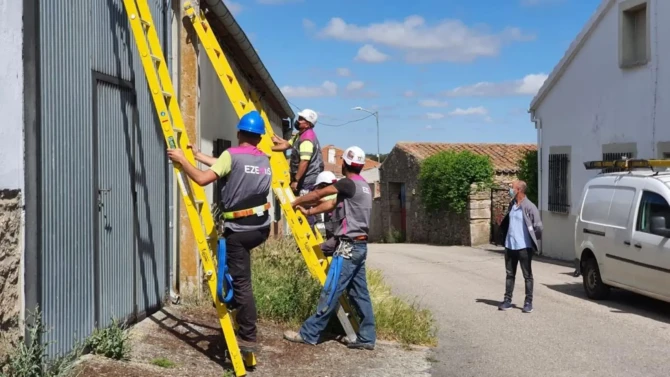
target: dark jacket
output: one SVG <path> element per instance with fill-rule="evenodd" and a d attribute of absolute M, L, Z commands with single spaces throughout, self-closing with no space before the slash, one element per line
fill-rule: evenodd
<path fill-rule="evenodd" d="M 524 217 L 525 222 L 534 245 L 534 249 L 537 253 L 540 250 L 539 243 L 542 237 L 543 225 L 539 211 L 535 205 L 526 197 L 520 204 Z M 500 229 L 501 239 L 499 240 L 504 246 L 509 226 L 509 214 L 514 204 L 514 199 L 509 204 L 507 212 L 500 225 Z"/>

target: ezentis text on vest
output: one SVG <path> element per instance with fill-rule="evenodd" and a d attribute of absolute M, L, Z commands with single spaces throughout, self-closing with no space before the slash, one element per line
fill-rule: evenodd
<path fill-rule="evenodd" d="M 271 175 L 271 169 L 268 167 L 262 167 L 251 165 L 244 165 L 245 173 L 248 174 L 258 174 L 258 175 L 262 174 L 267 175 Z"/>

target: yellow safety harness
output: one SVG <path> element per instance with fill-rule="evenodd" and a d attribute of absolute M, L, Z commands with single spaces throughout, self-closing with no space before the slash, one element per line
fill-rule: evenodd
<path fill-rule="evenodd" d="M 225 212 L 223 214 L 224 219 L 228 220 L 240 218 L 250 216 L 255 214 L 261 216 L 263 212 L 271 208 L 271 204 L 269 202 L 263 205 L 241 210 Z"/>

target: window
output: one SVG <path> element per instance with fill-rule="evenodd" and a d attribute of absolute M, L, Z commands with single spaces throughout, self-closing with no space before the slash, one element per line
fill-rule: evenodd
<path fill-rule="evenodd" d="M 621 68 L 627 68 L 646 64 L 650 58 L 650 54 L 648 14 L 647 0 L 627 0 L 620 4 L 619 52 L 619 63 Z"/>
<path fill-rule="evenodd" d="M 653 234 L 656 234 L 651 230 L 651 219 L 655 216 L 664 216 L 666 220 L 665 228 L 669 228 L 670 212 L 670 207 L 665 199 L 659 194 L 648 191 L 644 191 L 642 197 L 639 208 L 637 218 L 636 230 L 642 232 Z M 666 235 L 660 234 L 655 235 L 666 237 Z"/>
<path fill-rule="evenodd" d="M 549 158 L 548 207 L 549 211 L 560 213 L 569 213 L 568 192 L 569 188 L 568 183 L 568 161 L 569 163 L 568 154 L 549 154 Z"/>
<path fill-rule="evenodd" d="M 622 160 L 625 156 L 625 158 L 630 159 L 635 158 L 634 153 L 632 152 L 617 152 L 613 153 L 603 153 L 603 161 L 611 161 Z M 604 173 L 623 171 L 623 168 L 606 168 L 601 170 Z"/>

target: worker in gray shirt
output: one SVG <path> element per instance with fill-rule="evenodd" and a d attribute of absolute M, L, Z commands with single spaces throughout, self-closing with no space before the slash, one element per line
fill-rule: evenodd
<path fill-rule="evenodd" d="M 507 213 L 500 226 L 504 241 L 505 249 L 506 285 L 504 299 L 498 310 L 506 310 L 512 307 L 512 296 L 514 288 L 517 266 L 520 262 L 525 284 L 525 300 L 522 312 L 527 313 L 533 312 L 533 288 L 534 282 L 531 264 L 534 253 L 538 252 L 543 227 L 539 211 L 526 195 L 527 184 L 523 181 L 519 180 L 512 183 L 509 192 L 511 199 Z"/>

